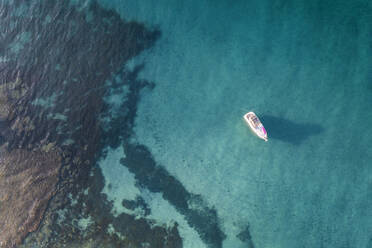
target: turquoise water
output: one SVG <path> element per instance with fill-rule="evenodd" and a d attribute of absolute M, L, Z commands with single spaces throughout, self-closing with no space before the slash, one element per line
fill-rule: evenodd
<path fill-rule="evenodd" d="M 372 248 L 372 148 L 372 110 L 372 4 L 366 0 L 347 1 L 223 0 L 176 1 L 166 0 L 104 0 L 16 1 L 0 0 L 0 133 L 0 169 L 9 174 L 13 165 L 9 157 L 24 154 L 34 161 L 15 171 L 13 183 L 26 182 L 19 187 L 10 187 L 5 176 L 0 177 L 0 184 L 12 189 L 1 189 L 0 220 L 8 232 L 0 232 L 0 246 L 9 247 L 20 244 L 27 235 L 24 247 L 61 247 L 242 248 L 282 248 L 297 247 Z M 269 141 L 264 142 L 253 135 L 241 117 L 248 111 L 255 111 L 268 131 Z M 53 168 L 40 168 L 52 150 L 60 169 L 58 182 L 40 183 L 39 171 L 47 175 Z M 26 201 L 8 195 L 23 189 Z M 45 195 L 49 191 L 49 197 L 39 199 L 33 195 Z M 21 217 L 13 213 L 13 203 Z"/>
<path fill-rule="evenodd" d="M 372 115 L 370 108 L 372 101 L 371 79 L 372 4 L 367 1 L 197 1 L 141 1 L 99 0 L 100 4 L 110 9 L 115 9 L 125 20 L 135 20 L 160 29 L 161 35 L 155 46 L 132 61 L 132 65 L 146 63 L 139 76 L 155 83 L 155 89 L 142 93 L 135 122 L 135 141 L 146 146 L 157 163 L 182 183 L 187 191 L 201 196 L 206 205 L 216 210 L 221 230 L 225 235 L 222 247 L 371 247 L 372 203 L 371 131 Z M 136 186 L 134 174 L 119 164 L 120 157 L 125 157 L 125 149 L 110 150 L 110 157 L 117 162 L 101 161 L 105 180 L 116 185 L 115 190 L 106 190 L 110 198 L 118 202 L 116 211 L 126 211 L 120 207 L 121 198 L 132 198 L 141 194 L 154 210 L 151 217 L 165 222 L 178 221 L 185 247 L 207 247 L 200 233 L 184 215 L 163 198 L 161 193 L 152 193 Z M 268 131 L 269 142 L 263 142 L 252 135 L 242 120 L 242 115 L 251 110 L 256 112 Z M 119 167 L 123 176 L 130 178 L 124 185 L 117 179 Z M 189 208 L 198 208 L 198 204 L 189 203 Z M 118 168 L 110 172 L 109 168 Z"/>

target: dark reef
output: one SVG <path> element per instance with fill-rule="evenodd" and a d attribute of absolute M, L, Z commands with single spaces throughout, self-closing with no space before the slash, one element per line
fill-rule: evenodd
<path fill-rule="evenodd" d="M 47 207 L 49 199 L 55 194 L 56 189 L 55 187 L 58 180 L 58 175 L 61 164 L 61 156 L 59 150 L 47 151 L 29 151 L 22 149 L 15 149 L 10 152 L 3 150 L 0 155 L 1 156 L 0 165 L 0 225 L 1 229 L 0 236 L 0 247 L 12 247 L 21 242 L 23 237 L 29 233 L 37 229 Z"/>
<path fill-rule="evenodd" d="M 237 236 L 241 241 L 246 243 L 248 248 L 255 248 L 250 231 L 250 228 L 248 224 Z"/>
<path fill-rule="evenodd" d="M 0 223 L 12 223 L 5 233 L 2 229 L 0 239 L 1 247 L 9 247 L 18 246 L 29 232 L 40 230 L 29 235 L 24 247 L 56 247 L 80 245 L 90 243 L 107 247 L 137 247 L 146 242 L 152 247 L 180 247 L 181 242 L 176 225 L 171 228 L 158 226 L 152 229 L 153 223 L 147 220 L 124 214 L 114 218 L 110 212 L 111 204 L 101 194 L 103 179 L 95 165 L 96 160 L 105 144 L 101 142 L 102 138 L 102 128 L 99 116 L 105 109 L 103 98 L 107 89 L 105 82 L 121 69 L 127 61 L 153 45 L 160 33 L 156 30 L 149 30 L 142 24 L 123 21 L 115 11 L 103 10 L 95 1 L 83 10 L 80 6 L 72 6 L 69 1 L 18 1 L 0 4 L 1 34 L 0 40 L 1 54 L 5 59 L 0 62 L 0 110 L 2 149 L 3 160 L 0 164 L 2 175 L 0 179 L 1 191 L 1 214 Z M 84 232 L 77 227 L 74 219 L 92 216 L 93 225 Z M 106 232 L 111 224 L 120 235 Z M 65 211 L 65 219 L 60 220 L 57 214 L 59 210 Z M 85 195 L 81 194 L 82 190 L 90 186 L 89 193 Z M 17 206 L 17 210 L 11 216 L 10 206 Z M 77 199 L 77 203 L 72 204 L 69 195 Z M 10 181 L 9 188 L 5 183 Z"/>
<path fill-rule="evenodd" d="M 84 245 L 99 247 L 183 247 L 176 224 L 169 226 L 156 225 L 154 220 L 122 213 L 116 217 L 111 213 L 112 205 L 101 192 L 104 186 L 104 180 L 96 161 L 105 156 L 105 147 L 117 148 L 123 144 L 127 157 L 121 162 L 135 175 L 139 186 L 154 192 L 161 192 L 166 200 L 174 206 L 198 232 L 203 241 L 211 247 L 221 247 L 225 236 L 220 228 L 216 210 L 206 204 L 200 196 L 188 192 L 182 184 L 155 161 L 146 147 L 131 141 L 140 93 L 145 88 L 152 89 L 156 84 L 137 78 L 144 65 L 137 66 L 131 71 L 123 69 L 129 60 L 154 45 L 160 34 L 159 30 L 151 30 L 139 23 L 123 21 L 115 11 L 104 9 L 93 0 L 87 7 L 65 1 L 28 1 L 16 0 L 12 2 L 0 1 L 0 33 L 0 54 L 4 59 L 0 60 L 0 140 L 3 159 L 0 164 L 0 199 L 0 224 L 6 223 L 1 217 L 7 216 L 14 226 L 0 234 L 0 247 L 80 247 Z M 130 88 L 119 115 L 112 115 L 110 108 L 103 100 L 110 90 L 117 89 L 124 85 Z M 147 216 L 151 210 L 142 199 L 131 202 L 124 199 L 123 204 L 127 209 L 141 207 Z M 30 209 L 22 214 L 7 215 L 11 203 L 17 206 L 17 210 Z M 83 218 L 89 219 L 91 223 L 84 230 L 76 223 Z M 13 189 L 7 189 L 4 183 L 9 177 L 12 181 Z M 9 199 L 10 195 L 23 195 L 5 203 L 4 199 Z M 16 186 L 26 182 L 27 189 Z M 8 169 L 11 163 L 17 170 Z M 103 119 L 110 119 L 109 123 L 103 123 Z M 113 84 L 106 86 L 109 79 Z M 119 81 L 111 79 L 119 77 Z"/>
<path fill-rule="evenodd" d="M 204 241 L 212 247 L 222 247 L 222 242 L 225 237 L 224 233 L 220 229 L 216 210 L 207 206 L 200 196 L 188 192 L 185 188 L 176 178 L 171 175 L 161 166 L 157 165 L 147 148 L 141 145 L 125 144 L 126 158 L 122 160 L 122 164 L 126 166 L 131 172 L 135 174 L 136 178 L 141 186 L 147 188 L 152 192 L 159 192 L 163 193 L 163 197 L 171 203 L 178 211 L 184 215 L 190 226 L 196 229 L 203 241 Z"/>

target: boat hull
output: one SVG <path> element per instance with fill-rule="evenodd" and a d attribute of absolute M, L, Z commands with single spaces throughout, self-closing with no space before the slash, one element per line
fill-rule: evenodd
<path fill-rule="evenodd" d="M 254 112 L 247 112 L 243 117 L 243 118 L 246 123 L 250 128 L 253 133 L 258 137 L 266 141 L 268 141 L 268 138 L 267 133 L 264 127 Z"/>

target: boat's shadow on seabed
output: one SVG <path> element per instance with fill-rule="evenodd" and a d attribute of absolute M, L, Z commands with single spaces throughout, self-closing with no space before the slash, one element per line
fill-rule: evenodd
<path fill-rule="evenodd" d="M 260 117 L 260 118 L 268 133 L 269 141 L 271 138 L 275 139 L 290 143 L 294 145 L 300 145 L 304 141 L 310 136 L 319 134 L 325 130 L 321 125 L 317 124 L 302 123 L 298 123 L 282 118 L 269 115 L 264 115 Z"/>

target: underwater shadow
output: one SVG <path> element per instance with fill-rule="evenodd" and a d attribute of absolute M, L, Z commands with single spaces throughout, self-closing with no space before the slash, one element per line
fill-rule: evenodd
<path fill-rule="evenodd" d="M 264 115 L 260 117 L 265 127 L 268 131 L 269 138 L 280 140 L 295 145 L 299 145 L 303 142 L 310 136 L 319 134 L 324 131 L 324 128 L 318 124 L 298 123 L 282 118 L 269 115 Z"/>

